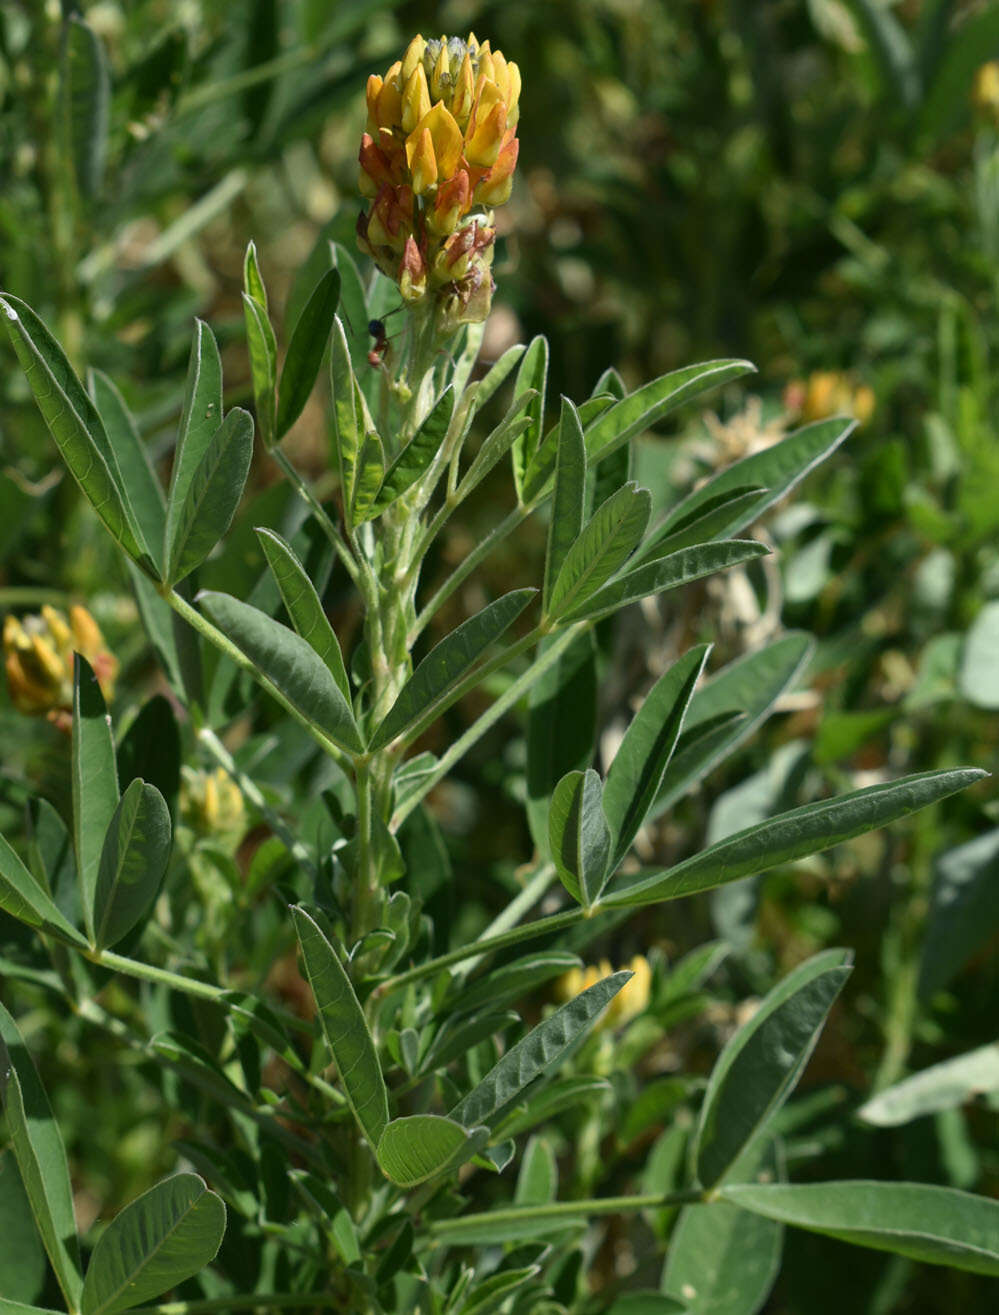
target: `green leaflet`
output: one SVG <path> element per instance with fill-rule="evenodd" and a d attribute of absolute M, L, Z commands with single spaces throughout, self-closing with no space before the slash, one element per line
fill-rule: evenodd
<path fill-rule="evenodd" d="M 482 1008 L 498 1010 L 522 998 L 541 984 L 580 966 L 582 962 L 577 955 L 562 950 L 548 950 L 518 958 L 491 971 L 471 984 L 463 983 L 453 1003 L 449 1000 L 456 1013 L 464 1015 Z"/>
<path fill-rule="evenodd" d="M 256 608 L 221 593 L 202 591 L 197 598 L 207 614 L 253 665 L 257 679 L 275 696 L 317 727 L 335 743 L 351 752 L 362 752 L 363 746 L 351 707 L 329 669 L 313 648 L 300 636 Z"/>
<path fill-rule="evenodd" d="M 4 1240 L 4 1263 L 0 1273 L 0 1315 L 7 1315 L 4 1304 L 8 1301 L 20 1304 L 38 1299 L 47 1283 L 48 1265 L 43 1242 L 34 1222 L 30 1201 L 22 1183 L 19 1170 L 12 1149 L 0 1150 L 0 1234 Z M 32 1309 L 27 1306 L 19 1306 L 22 1312 Z"/>
<path fill-rule="evenodd" d="M 950 1188 L 920 1184 L 864 1181 L 844 1181 L 801 1185 L 742 1185 L 725 1187 L 721 1195 L 744 1210 L 857 1245 L 892 1252 L 915 1260 L 999 1277 L 999 1202 Z"/>
<path fill-rule="evenodd" d="M 790 632 L 766 647 L 745 655 L 718 671 L 696 691 L 691 700 L 685 722 L 685 731 L 665 772 L 650 816 L 656 818 L 753 733 L 769 714 L 779 696 L 794 683 L 811 653 L 814 641 L 802 632 Z"/>
<path fill-rule="evenodd" d="M 343 505 L 348 519 L 354 503 L 354 490 L 357 479 L 358 457 L 366 435 L 375 429 L 356 379 L 343 326 L 338 317 L 334 316 L 330 350 L 333 432 L 337 464 L 340 472 Z"/>
<path fill-rule="evenodd" d="M 68 943 L 82 946 L 87 942 L 60 911 L 50 896 L 39 884 L 4 838 L 0 835 L 0 909 L 27 925 L 49 933 Z"/>
<path fill-rule="evenodd" d="M 274 439 L 279 441 L 301 415 L 318 375 L 339 302 L 341 279 L 340 271 L 333 267 L 325 272 L 314 289 L 297 322 L 291 336 L 278 387 L 278 400 Z"/>
<path fill-rule="evenodd" d="M 94 935 L 97 948 L 111 947 L 122 940 L 148 912 L 157 894 L 168 863 L 171 845 L 170 814 L 163 796 L 154 786 L 136 778 L 126 789 L 112 818 L 102 850 L 98 872 L 95 897 Z"/>
<path fill-rule="evenodd" d="M 547 1204 L 557 1198 L 558 1181 L 557 1162 L 550 1142 L 545 1137 L 535 1136 L 530 1139 L 525 1147 L 514 1195 L 514 1204 L 522 1206 Z"/>
<path fill-rule="evenodd" d="M 571 401 L 563 396 L 561 403 L 554 488 L 545 564 L 542 606 L 545 613 L 550 609 L 553 587 L 568 553 L 582 531 L 587 464 L 582 425 L 577 411 Z"/>
<path fill-rule="evenodd" d="M 902 1125 L 927 1114 L 955 1108 L 971 1101 L 978 1096 L 999 1091 L 999 1043 L 991 1043 L 931 1066 L 878 1093 L 857 1112 L 859 1117 L 871 1124 L 884 1127 Z"/>
<path fill-rule="evenodd" d="M 561 1057 L 577 1038 L 582 1035 L 633 974 L 628 971 L 621 971 L 604 978 L 561 1007 L 530 1031 L 523 1039 L 512 1046 L 480 1083 L 450 1111 L 449 1117 L 469 1127 L 485 1124 L 542 1074 L 553 1071 Z"/>
<path fill-rule="evenodd" d="M 515 397 L 502 420 L 485 438 L 462 479 L 456 493 L 457 498 L 461 500 L 468 496 L 485 478 L 516 441 L 517 437 L 528 429 L 531 423 L 530 407 L 535 399 L 534 394 L 522 393 Z M 527 415 L 522 413 L 527 407 Z"/>
<path fill-rule="evenodd" d="M 98 875 L 105 837 L 119 802 L 119 792 L 115 751 L 110 721 L 98 681 L 86 660 L 77 653 L 74 665 L 74 696 L 71 751 L 74 839 L 84 921 L 88 936 L 94 943 Z"/>
<path fill-rule="evenodd" d="M 210 328 L 200 320 L 196 320 L 185 389 L 185 398 L 177 438 L 167 512 L 166 541 L 168 545 L 176 542 L 178 534 L 178 521 L 188 508 L 188 493 L 209 447 L 223 420 L 222 383 L 222 368 L 218 347 Z"/>
<path fill-rule="evenodd" d="M 719 360 L 683 368 L 660 377 L 619 400 L 595 399 L 598 413 L 584 425 L 588 458 L 593 464 L 660 421 L 675 408 L 708 390 L 751 372 L 755 369 L 749 362 L 738 360 Z M 554 445 L 550 445 L 547 436 L 525 476 L 523 501 L 533 501 L 542 494 L 551 476 L 555 459 Z"/>
<path fill-rule="evenodd" d="M 34 1219 L 60 1287 L 69 1305 L 78 1309 L 83 1284 L 70 1181 L 63 1140 L 33 1063 L 11 1015 L 0 1003 L 0 1102 L 6 1117 L 8 1133 L 25 1191 L 30 1201 Z"/>
<path fill-rule="evenodd" d="M 463 682 L 482 656 L 523 611 L 537 591 L 529 588 L 507 593 L 464 622 L 437 644 L 418 666 L 371 737 L 370 750 L 377 750 L 403 734 L 412 736 L 431 723 L 459 696 Z"/>
<path fill-rule="evenodd" d="M 843 442 L 856 429 L 856 421 L 842 417 L 834 417 L 804 426 L 776 444 L 735 463 L 693 492 L 675 508 L 672 517 L 688 523 L 696 512 L 704 513 L 725 494 L 732 495 L 754 485 L 765 489 L 758 502 L 748 497 L 739 507 L 733 501 L 731 517 L 715 526 L 714 533 L 717 537 L 736 535 L 784 496 Z"/>
<path fill-rule="evenodd" d="M 265 285 L 259 267 L 255 242 L 251 240 L 248 244 L 244 259 L 244 294 L 257 302 L 265 313 L 268 309 L 268 299 Z"/>
<path fill-rule="evenodd" d="M 442 447 L 454 413 L 456 397 L 453 388 L 448 387 L 440 396 L 411 439 L 389 466 L 374 504 L 373 514 L 380 512 L 410 489 L 425 473 Z"/>
<path fill-rule="evenodd" d="M 210 440 L 186 487 L 183 503 L 175 512 L 173 493 L 168 514 L 171 522 L 166 554 L 168 583 L 177 584 L 200 565 L 228 530 L 243 492 L 253 454 L 253 421 L 245 410 L 235 408 L 229 412 Z"/>
<path fill-rule="evenodd" d="M 133 559 L 155 575 L 154 562 L 126 503 L 122 479 L 115 455 L 99 415 L 62 350 L 38 316 L 23 301 L 5 294 L 0 301 L 5 313 L 9 336 L 39 409 L 72 475 L 113 537 Z"/>
<path fill-rule="evenodd" d="M 356 527 L 376 515 L 375 505 L 384 474 L 384 450 L 379 436 L 372 431 L 366 435 L 360 450 L 356 467 L 350 512 L 351 523 Z"/>
<path fill-rule="evenodd" d="M 598 619 L 644 597 L 672 590 L 714 573 L 768 554 L 768 549 L 762 544 L 752 540 L 731 540 L 687 548 L 627 571 L 566 613 L 562 620 Z"/>
<path fill-rule="evenodd" d="M 476 413 L 492 398 L 524 355 L 526 349 L 523 344 L 515 344 L 507 349 L 489 368 L 481 380 L 477 380 L 473 409 Z"/>
<path fill-rule="evenodd" d="M 274 531 L 264 528 L 257 528 L 256 533 L 280 591 L 282 599 L 297 632 L 315 651 L 329 670 L 346 701 L 350 703 L 351 693 L 340 645 L 309 576 L 288 543 Z"/>
<path fill-rule="evenodd" d="M 82 1295 L 82 1315 L 116 1315 L 161 1294 L 201 1271 L 217 1254 L 225 1232 L 226 1210 L 222 1200 L 196 1174 L 182 1173 L 156 1184 L 118 1214 L 99 1237 L 88 1267 Z"/>
<path fill-rule="evenodd" d="M 291 910 L 299 940 L 307 976 L 315 998 L 323 1031 L 339 1072 L 339 1078 L 358 1123 L 373 1148 L 377 1149 L 388 1122 L 387 1092 L 372 1038 L 352 985 L 334 950 L 317 924 L 303 907 L 295 906 Z"/>
<path fill-rule="evenodd" d="M 106 163 L 110 105 L 110 78 L 102 44 L 91 28 L 77 14 L 71 14 L 64 28 L 59 73 L 60 144 L 67 170 L 74 180 L 78 194 L 90 201 L 95 200 L 101 191 Z"/>
<path fill-rule="evenodd" d="M 610 864 L 612 869 L 622 861 L 652 807 L 664 773 L 678 741 L 695 686 L 700 678 L 710 651 L 710 645 L 701 645 L 691 650 L 668 669 L 652 688 L 627 729 L 608 772 L 603 795 L 603 806 L 613 840 Z"/>
<path fill-rule="evenodd" d="M 162 571 L 166 502 L 164 492 L 151 463 L 149 452 L 121 395 L 111 380 L 99 370 L 90 370 L 88 376 L 90 392 L 118 463 L 125 499 L 135 516 L 150 554 L 158 569 Z"/>
<path fill-rule="evenodd" d="M 731 534 L 730 526 L 748 517 L 744 524 L 749 524 L 768 503 L 768 491 L 755 485 L 722 492 L 705 504 L 695 507 L 689 514 L 668 518 L 659 529 L 649 536 L 641 551 L 642 561 L 666 556 L 683 548 L 706 543 Z"/>
<path fill-rule="evenodd" d="M 695 1145 L 696 1172 L 703 1186 L 711 1188 L 726 1176 L 783 1105 L 797 1083 L 811 1055 L 829 1011 L 852 969 L 852 956 L 846 951 L 833 949 L 817 955 L 797 967 L 769 992 L 754 1015 L 729 1039 L 713 1069 L 701 1110 Z"/>
<path fill-rule="evenodd" d="M 527 474 L 541 441 L 541 434 L 544 418 L 547 377 L 549 361 L 549 349 L 547 340 L 540 335 L 532 339 L 521 359 L 514 387 L 514 403 L 523 394 L 533 390 L 535 395 L 528 406 L 529 425 L 514 441 L 512 448 L 513 473 L 518 499 L 522 504 L 531 498 L 526 489 Z"/>
<path fill-rule="evenodd" d="M 592 760 L 595 749 L 597 705 L 596 647 L 592 630 L 585 630 L 574 638 L 559 660 L 552 664 L 531 687 L 528 698 L 527 761 L 528 818 L 535 843 L 543 852 L 548 842 L 548 808 L 551 794 L 559 780 L 569 771 L 584 769 Z M 557 639 L 546 637 L 538 647 L 539 659 Z"/>
<path fill-rule="evenodd" d="M 600 589 L 602 585 L 623 566 L 642 538 L 651 513 L 651 494 L 630 482 L 610 496 L 597 510 L 566 553 L 563 563 L 552 587 L 549 616 L 575 616 Z"/>
<path fill-rule="evenodd" d="M 784 1228 L 772 1220 L 748 1213 L 721 1199 L 708 1203 L 690 1205 L 683 1208 L 671 1236 L 660 1286 L 663 1292 L 683 1302 L 683 1309 L 691 1315 L 756 1315 L 763 1309 L 780 1270 Z M 748 1156 L 748 1162 L 739 1166 L 739 1178 L 756 1178 L 761 1171 L 772 1177 L 780 1170 L 772 1145 Z"/>
<path fill-rule="evenodd" d="M 605 907 L 638 906 L 693 894 L 819 852 L 841 842 L 876 829 L 969 786 L 987 774 L 978 769 L 968 768 L 915 774 L 887 784 L 873 786 L 795 809 L 738 832 L 670 869 L 646 877 L 602 899 Z"/>
<path fill-rule="evenodd" d="M 602 803 L 602 785 L 598 772 L 588 769 L 568 773 L 557 785 L 552 795 L 549 816 L 549 843 L 551 856 L 560 880 L 574 900 L 588 908 L 599 896 L 605 882 L 611 851 L 611 837 Z"/>
<path fill-rule="evenodd" d="M 270 447 L 275 440 L 276 410 L 277 350 L 275 335 L 264 305 L 255 298 L 243 292 L 244 319 L 248 344 L 257 428 L 265 445 Z"/>
<path fill-rule="evenodd" d="M 436 1115 L 421 1114 L 393 1120 L 386 1125 L 377 1146 L 377 1159 L 382 1172 L 393 1182 L 405 1188 L 412 1187 L 450 1169 L 456 1168 L 474 1154 L 487 1141 L 488 1133 L 484 1128 L 469 1130 L 449 1118 Z"/>

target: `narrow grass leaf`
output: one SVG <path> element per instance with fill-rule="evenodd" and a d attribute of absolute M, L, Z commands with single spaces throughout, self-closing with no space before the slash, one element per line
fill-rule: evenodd
<path fill-rule="evenodd" d="M 561 1007 L 534 1028 L 508 1051 L 473 1090 L 450 1111 L 449 1117 L 469 1127 L 485 1124 L 542 1074 L 553 1072 L 562 1057 L 576 1039 L 585 1033 L 609 1002 L 634 974 L 621 970 L 601 980 Z"/>
<path fill-rule="evenodd" d="M 341 275 L 338 269 L 332 268 L 325 272 L 314 289 L 297 322 L 291 336 L 279 383 L 275 436 L 278 441 L 285 435 L 301 414 L 316 381 L 339 302 Z"/>
<path fill-rule="evenodd" d="M 418 666 L 371 738 L 370 749 L 377 750 L 403 734 L 411 735 L 419 728 L 431 724 L 452 701 L 458 688 L 490 646 L 503 634 L 526 607 L 537 591 L 528 587 L 507 593 L 464 622 L 437 644 Z"/>
<path fill-rule="evenodd" d="M 626 888 L 609 894 L 602 902 L 607 907 L 639 906 L 690 895 L 805 857 L 881 827 L 963 789 L 988 775 L 979 769 L 967 768 L 915 774 L 890 783 L 874 786 L 789 811 L 738 832 L 672 868 L 644 878 Z"/>
<path fill-rule="evenodd" d="M 257 528 L 256 532 L 288 613 L 297 632 L 314 650 L 328 669 L 348 704 L 352 695 L 339 642 L 322 606 L 320 599 L 304 567 L 288 543 L 278 533 L 266 528 Z"/>
<path fill-rule="evenodd" d="M 100 1237 L 91 1257 L 82 1293 L 82 1315 L 117 1315 L 161 1294 L 200 1272 L 217 1254 L 225 1232 L 226 1210 L 222 1199 L 208 1188 L 203 1180 L 193 1173 L 180 1173 L 153 1186 L 116 1215 Z"/>
<path fill-rule="evenodd" d="M 470 1145 L 483 1143 L 481 1132 L 474 1139 L 468 1129 L 449 1118 L 437 1115 L 422 1114 L 392 1120 L 386 1126 L 377 1145 L 377 1160 L 382 1172 L 399 1187 L 410 1188 L 448 1170 L 459 1158 L 463 1160 L 475 1153 Z"/>
<path fill-rule="evenodd" d="M 572 898 L 585 907 L 589 907 L 599 895 L 604 883 L 611 851 L 611 835 L 602 805 L 602 785 L 598 772 L 588 769 L 568 773 L 557 785 L 552 796 L 549 814 L 549 843 L 551 856 L 560 880 Z"/>
<path fill-rule="evenodd" d="M 787 1224 L 861 1246 L 891 1252 L 919 1262 L 942 1265 L 999 1278 L 999 1201 L 941 1186 L 860 1180 L 797 1185 L 740 1185 L 723 1188 L 722 1196 L 741 1208 Z"/>
<path fill-rule="evenodd" d="M 649 491 L 630 482 L 615 492 L 599 507 L 568 550 L 551 590 L 549 616 L 573 615 L 624 565 L 639 543 L 646 529 L 651 512 L 651 496 Z"/>
<path fill-rule="evenodd" d="M 113 450 L 97 410 L 54 337 L 26 303 L 4 293 L 2 300 L 9 336 L 40 411 L 72 475 L 113 537 L 132 558 L 156 575 L 151 554 L 125 504 L 121 476 Z"/>
<path fill-rule="evenodd" d="M 313 648 L 301 637 L 261 611 L 226 594 L 204 591 L 197 597 L 206 613 L 253 665 L 257 678 L 280 701 L 314 724 L 333 741 L 349 751 L 362 752 L 363 746 L 351 707 L 329 669 Z"/>
<path fill-rule="evenodd" d="M 111 723 L 98 681 L 86 659 L 77 653 L 74 662 L 74 693 L 71 746 L 74 841 L 85 926 L 92 944 L 94 939 L 96 914 L 96 891 L 104 839 L 119 802 L 117 766 Z"/>
<path fill-rule="evenodd" d="M 178 583 L 200 565 L 228 530 L 240 501 L 249 471 L 253 450 L 253 420 L 245 410 L 235 407 L 227 415 L 209 442 L 186 488 L 183 502 L 172 522 L 167 550 L 167 579 L 172 584 Z"/>
<path fill-rule="evenodd" d="M 292 912 L 308 979 L 314 995 L 324 1035 L 339 1071 L 339 1078 L 357 1121 L 372 1147 L 376 1150 L 389 1121 L 386 1088 L 372 1037 L 352 985 L 333 948 L 317 924 L 303 907 L 295 906 Z"/>
<path fill-rule="evenodd" d="M 569 621 L 584 619 L 596 620 L 642 598 L 681 587 L 704 577 L 768 554 L 769 550 L 763 544 L 750 540 L 732 540 L 686 548 L 628 571 L 565 613 L 562 619 Z"/>
<path fill-rule="evenodd" d="M 64 1144 L 47 1097 L 23 1040 L 11 1015 L 0 1003 L 0 1104 L 6 1117 L 7 1132 L 33 1216 L 61 1290 L 72 1309 L 78 1309 L 83 1285 L 71 1186 Z"/>
<path fill-rule="evenodd" d="M 550 605 L 553 586 L 571 547 L 582 531 L 586 474 L 586 453 L 582 426 L 578 412 L 570 400 L 562 397 L 554 487 L 544 572 L 543 608 L 546 612 Z"/>
<path fill-rule="evenodd" d="M 95 900 L 95 942 L 99 948 L 111 947 L 122 940 L 150 910 L 157 894 L 169 860 L 171 841 L 170 813 L 164 798 L 154 786 L 136 778 L 124 792 L 113 817 L 104 842 L 98 872 Z"/>
<path fill-rule="evenodd" d="M 451 423 L 455 407 L 455 392 L 450 386 L 441 395 L 414 435 L 389 466 L 374 505 L 374 510 L 380 512 L 405 493 L 423 476 L 440 450 Z"/>
<path fill-rule="evenodd" d="M 150 554 L 158 568 L 162 569 L 166 501 L 164 491 L 151 463 L 149 452 L 121 395 L 111 380 L 100 370 L 90 370 L 89 375 L 90 392 L 118 463 L 124 500 L 137 521 Z"/>
<path fill-rule="evenodd" d="M 698 1178 L 705 1188 L 714 1187 L 730 1170 L 772 1120 L 795 1087 L 816 1044 L 827 1015 L 852 969 L 850 953 L 836 948 L 817 955 L 797 967 L 769 992 L 754 1015 L 729 1039 L 713 1069 L 701 1109 L 694 1150 Z"/>
<path fill-rule="evenodd" d="M 608 772 L 603 794 L 603 807 L 614 840 L 609 864 L 615 868 L 624 857 L 652 807 L 664 773 L 678 741 L 692 696 L 710 652 L 710 645 L 700 645 L 691 650 L 669 668 L 649 692 L 625 733 Z"/>

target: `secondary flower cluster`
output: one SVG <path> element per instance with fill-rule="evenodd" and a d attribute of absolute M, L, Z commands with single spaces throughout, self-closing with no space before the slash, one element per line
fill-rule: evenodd
<path fill-rule="evenodd" d="M 491 270 L 495 238 L 491 210 L 509 198 L 519 145 L 516 135 L 521 84 L 518 66 L 471 33 L 466 41 L 456 37 L 426 40 L 419 35 L 383 78 L 372 74 L 367 85 L 368 125 L 360 146 L 360 191 L 372 203 L 358 221 L 358 242 L 385 274 L 397 281 L 404 299 L 412 303 L 435 294 L 442 329 L 486 319 L 493 289 Z"/>
<path fill-rule="evenodd" d="M 644 956 L 636 955 L 627 966 L 634 974 L 621 990 L 613 997 L 596 1026 L 597 1030 L 616 1027 L 630 1020 L 645 1010 L 649 1003 L 652 979 L 652 969 Z M 614 970 L 607 959 L 601 959 L 598 965 L 572 968 L 555 982 L 556 997 L 561 1001 L 569 1001 L 598 982 L 611 975 Z"/>
<path fill-rule="evenodd" d="M 19 711 L 35 715 L 45 715 L 61 728 L 68 729 L 73 693 L 73 652 L 80 652 L 93 668 L 106 699 L 112 698 L 119 663 L 107 647 L 100 629 L 86 608 L 74 604 L 68 615 L 46 604 L 39 615 L 26 615 L 21 620 L 10 614 L 4 619 L 3 638 L 6 671 L 12 702 Z"/>

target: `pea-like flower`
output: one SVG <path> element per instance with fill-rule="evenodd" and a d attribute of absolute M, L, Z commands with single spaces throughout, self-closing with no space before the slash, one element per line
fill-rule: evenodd
<path fill-rule="evenodd" d="M 6 671 L 12 702 L 19 711 L 33 715 L 44 715 L 63 729 L 69 729 L 73 694 L 73 654 L 79 651 L 93 668 L 106 699 L 112 698 L 119 664 L 117 659 L 108 649 L 99 626 L 86 608 L 76 604 L 70 608 L 69 616 L 47 604 L 39 615 L 31 614 L 19 619 L 11 614 L 4 619 L 3 638 Z"/>
<path fill-rule="evenodd" d="M 198 835 L 238 841 L 246 831 L 246 813 L 244 797 L 238 785 L 221 767 L 211 771 L 183 767 L 179 810 L 184 821 Z"/>
<path fill-rule="evenodd" d="M 519 144 L 516 136 L 521 82 L 518 67 L 471 33 L 468 38 L 413 39 L 402 60 L 393 64 L 383 78 L 372 74 L 367 85 L 368 124 L 360 149 L 360 191 L 372 203 L 358 221 L 358 242 L 384 273 L 396 281 L 405 300 L 413 305 L 434 297 L 440 331 L 449 332 L 462 323 L 484 321 L 490 307 L 493 288 L 491 269 L 495 236 L 492 209 L 509 199 Z"/>

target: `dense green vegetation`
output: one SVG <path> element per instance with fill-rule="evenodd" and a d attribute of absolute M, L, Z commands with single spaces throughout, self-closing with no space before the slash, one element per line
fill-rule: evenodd
<path fill-rule="evenodd" d="M 33 1061 L 67 1150 L 65 1183 L 48 1160 L 35 1189 L 12 1080 L 0 1129 L 0 1309 L 81 1307 L 71 1212 L 91 1274 L 87 1315 L 175 1297 L 191 1315 L 235 1293 L 283 1295 L 301 1310 L 718 1315 L 922 1315 L 991 1307 L 999 1268 L 999 1051 L 996 1040 L 999 826 L 992 772 L 999 740 L 999 312 L 999 6 L 940 0 L 714 0 L 416 4 L 255 0 L 59 5 L 0 6 L 0 286 L 15 313 L 0 344 L 0 590 L 9 678 L 0 695 L 0 1033 L 34 1118 Z M 401 57 L 413 33 L 473 29 L 520 66 L 520 155 L 512 198 L 496 211 L 493 310 L 472 372 L 476 329 L 433 341 L 355 242 L 365 78 Z M 177 1220 L 192 1263 L 115 1299 L 109 1258 L 129 1224 L 120 1211 L 152 1188 L 145 1210 Z M 429 465 L 391 466 L 405 439 L 448 435 L 465 403 L 471 420 L 453 511 L 411 542 Z M 89 462 L 105 434 L 141 531 L 159 526 L 150 568 Z M 608 496 L 614 503 L 605 574 L 592 588 L 576 579 L 584 520 Z M 552 1068 L 527 1089 L 489 1072 L 537 1024 Z M 472 616 L 463 652 L 505 656 L 468 674 L 454 651 L 404 689 L 413 663 Z M 689 549 L 672 592 L 663 581 L 591 603 L 642 562 Z M 475 960 L 467 946 L 545 916 L 553 925 Z M 391 757 L 404 739 L 406 759 L 468 747 L 426 778 Z M 113 723 L 112 743 L 95 683 L 73 688 L 72 649 L 97 672 Z M 584 629 L 534 685 L 530 673 L 577 620 Z M 371 413 L 330 404 L 354 373 Z M 265 401 L 269 322 L 284 373 Z M 275 616 L 305 636 L 281 661 Z M 229 414 L 199 436 L 194 399 Z M 53 380 L 83 419 L 52 418 Z M 821 801 L 873 789 L 836 818 Z M 215 476 L 177 446 L 192 431 Z M 769 818 L 814 805 L 785 832 Z M 908 1197 L 910 1182 L 963 1195 Z M 38 668 L 32 631 L 58 660 Z"/>

